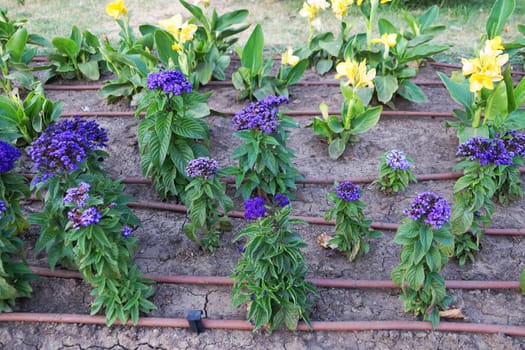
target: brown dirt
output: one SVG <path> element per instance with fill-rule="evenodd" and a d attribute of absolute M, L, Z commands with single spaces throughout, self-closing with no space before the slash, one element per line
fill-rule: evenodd
<path fill-rule="evenodd" d="M 279 330 L 270 336 L 242 331 L 206 331 L 198 336 L 186 330 L 76 325 L 0 323 L 0 349 L 313 349 L 428 349 L 522 349 L 525 342 L 523 338 L 500 335 L 430 332 L 382 331 L 358 332 L 319 332 L 297 333 Z M 378 156 L 393 148 L 405 150 L 416 162 L 415 173 L 449 172 L 456 162 L 455 153 L 457 139 L 453 130 L 445 128 L 442 118 L 382 118 L 378 125 L 368 132 L 337 161 L 328 158 L 326 144 L 321 142 L 306 125 L 313 117 L 296 117 L 301 127 L 292 131 L 289 146 L 296 151 L 295 165 L 306 178 L 334 177 L 345 178 L 377 175 Z M 239 258 L 238 245 L 231 242 L 233 236 L 246 222 L 234 219 L 234 231 L 223 235 L 224 246 L 213 254 L 202 252 L 181 233 L 185 215 L 170 212 L 140 209 L 135 211 L 144 225 L 136 234 L 139 238 L 136 260 L 142 271 L 159 274 L 204 275 L 228 276 Z M 321 248 L 316 242 L 317 235 L 332 230 L 329 226 L 310 225 L 297 227 L 308 246 L 304 251 L 308 262 L 310 278 L 389 279 L 391 269 L 399 263 L 400 246 L 393 243 L 393 232 L 384 232 L 384 237 L 370 242 L 370 253 L 354 263 L 348 263 L 344 256 Z M 321 298 L 317 299 L 310 315 L 313 320 L 326 321 L 414 319 L 410 314 L 404 314 L 398 290 L 320 289 Z M 153 300 L 159 308 L 151 315 L 162 317 L 184 317 L 189 309 L 203 309 L 211 319 L 236 319 L 245 317 L 245 310 L 231 309 L 230 287 L 158 284 Z M 518 280 L 520 271 L 525 265 L 525 255 L 520 238 L 486 236 L 475 264 L 461 267 L 454 261 L 450 261 L 443 274 L 446 279 L 482 280 Z M 508 325 L 523 325 L 525 321 L 525 305 L 518 291 L 476 290 L 450 290 L 455 305 L 462 308 L 468 322 Z M 33 298 L 18 301 L 17 312 L 89 313 L 90 287 L 82 281 L 58 279 L 41 279 L 34 282 Z M 97 121 L 107 129 L 110 139 L 108 169 L 112 177 L 141 177 L 136 139 L 137 119 L 96 117 Z M 403 217 L 402 212 L 419 191 L 436 191 L 451 199 L 453 181 L 427 181 L 411 185 L 406 192 L 395 195 L 386 195 L 365 186 L 363 201 L 367 204 L 366 215 L 374 221 L 397 223 Z M 103 116 L 104 111 L 132 110 L 125 102 L 109 105 L 92 91 L 77 92 L 49 91 L 48 98 L 64 101 L 64 112 L 88 111 Z M 326 101 L 333 111 L 339 109 L 341 97 L 337 86 L 306 87 L 291 87 L 290 110 L 317 110 L 320 101 Z M 213 115 L 206 119 L 211 129 L 211 153 L 223 167 L 234 163 L 228 156 L 240 140 L 233 137 L 229 118 Z M 325 198 L 332 186 L 303 185 L 299 187 L 292 214 L 322 216 L 331 205 Z M 454 105 L 444 87 L 423 87 L 429 98 L 428 104 L 416 105 L 396 100 L 399 109 L 425 111 L 450 112 Z M 497 207 L 492 227 L 507 228 L 525 228 L 524 199 L 506 207 Z M 236 100 L 236 91 L 228 87 L 205 88 L 201 91 L 214 91 L 209 103 L 212 109 L 239 111 L 248 102 Z M 141 200 L 160 200 L 152 188 L 146 185 L 128 185 L 127 192 Z M 46 267 L 46 256 L 33 254 L 32 244 L 28 246 L 29 263 Z M 418 78 L 422 80 L 437 79 L 435 67 L 425 67 Z M 33 243 L 39 231 L 34 226 L 24 238 Z M 28 212 L 39 211 L 39 205 L 35 203 L 25 206 Z M 305 79 L 322 79 L 309 71 Z M 240 201 L 236 200 L 236 209 L 241 210 Z"/>

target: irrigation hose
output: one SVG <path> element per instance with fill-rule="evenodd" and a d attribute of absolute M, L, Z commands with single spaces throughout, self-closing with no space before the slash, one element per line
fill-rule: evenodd
<path fill-rule="evenodd" d="M 306 279 L 320 288 L 360 289 L 396 289 L 398 288 L 391 280 L 361 280 L 339 279 L 313 278 Z M 228 277 L 216 276 L 178 275 L 168 275 L 144 274 L 143 277 L 151 279 L 158 283 L 175 284 L 208 285 L 216 285 L 229 286 L 233 285 L 233 280 Z M 447 280 L 445 283 L 447 289 L 506 289 L 520 289 L 520 283 L 517 281 L 486 281 L 464 280 Z M 44 267 L 30 266 L 34 274 L 42 277 L 83 279 L 82 275 L 78 271 L 62 270 L 58 269 L 52 270 Z"/>
<path fill-rule="evenodd" d="M 332 331 L 339 332 L 362 331 L 387 331 L 391 330 L 410 331 L 433 331 L 431 322 L 385 320 L 383 321 L 313 321 L 311 329 L 307 324 L 300 322 L 297 327 L 297 331 Z M 0 322 L 24 322 L 81 324 L 96 325 L 106 325 L 105 316 L 93 316 L 78 314 L 30 313 L 16 313 L 0 313 Z M 511 336 L 525 336 L 525 327 L 505 325 L 452 322 L 441 321 L 436 330 L 442 332 L 462 332 L 471 333 L 504 334 Z M 190 328 L 189 321 L 181 318 L 140 317 L 136 326 L 143 327 Z M 202 324 L 205 329 L 236 330 L 252 331 L 255 327 L 245 320 L 223 320 L 203 319 Z M 120 321 L 116 320 L 115 325 L 123 325 Z M 126 326 L 133 326 L 129 320 Z"/>
<path fill-rule="evenodd" d="M 417 111 L 382 111 L 380 116 L 387 117 L 427 117 L 452 118 L 455 116 L 450 112 L 439 112 Z M 60 116 L 65 118 L 78 116 L 81 117 L 135 117 L 135 111 L 91 111 L 89 112 L 63 112 Z M 304 111 L 284 111 L 283 114 L 292 117 L 318 116 L 322 113 L 316 110 L 306 110 Z M 229 111 L 213 110 L 211 115 L 232 116 L 237 112 Z M 341 111 L 330 111 L 329 115 L 340 115 Z M 139 115 L 144 115 L 144 112 Z"/>

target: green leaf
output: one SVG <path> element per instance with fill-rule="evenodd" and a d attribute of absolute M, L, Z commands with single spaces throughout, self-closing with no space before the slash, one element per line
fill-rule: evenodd
<path fill-rule="evenodd" d="M 330 59 L 322 59 L 318 61 L 316 65 L 316 70 L 318 74 L 323 75 L 330 71 L 331 70 L 333 65 L 333 61 Z"/>
<path fill-rule="evenodd" d="M 53 46 L 57 49 L 57 51 L 66 55 L 72 61 L 76 62 L 77 58 L 78 53 L 79 54 L 80 50 L 80 46 L 74 41 L 70 39 L 66 38 L 58 37 L 56 37 L 52 39 Z"/>
<path fill-rule="evenodd" d="M 207 139 L 207 131 L 202 124 L 195 120 L 191 118 L 182 117 L 184 118 L 176 118 L 172 124 L 172 129 L 175 134 L 185 137 L 195 139 Z"/>
<path fill-rule="evenodd" d="M 177 51 L 173 50 L 172 46 L 174 42 L 174 39 L 172 35 L 166 31 L 162 30 L 156 30 L 154 34 L 155 45 L 157 49 L 158 56 L 161 62 L 165 65 L 169 65 L 171 60 L 172 64 L 178 62 L 178 56 Z"/>
<path fill-rule="evenodd" d="M 522 269 L 521 273 L 520 274 L 520 286 L 522 294 L 525 295 L 525 269 Z"/>
<path fill-rule="evenodd" d="M 444 73 L 438 72 L 439 77 L 440 77 L 451 96 L 454 101 L 462 105 L 467 111 L 471 116 L 473 113 L 472 106 L 474 102 L 474 93 L 470 92 L 468 80 L 464 80 L 462 83 L 458 83 L 447 77 Z"/>
<path fill-rule="evenodd" d="M 424 282 L 425 277 L 424 268 L 423 264 L 419 264 L 415 266 L 411 266 L 407 271 L 405 275 L 405 278 L 409 287 L 415 290 L 420 290 Z"/>
<path fill-rule="evenodd" d="M 330 129 L 333 133 L 340 133 L 344 131 L 344 128 L 338 116 L 330 116 L 327 124 Z"/>
<path fill-rule="evenodd" d="M 87 78 L 91 80 L 99 80 L 100 76 L 99 66 L 98 65 L 98 61 L 94 60 L 83 63 L 79 63 L 78 65 L 79 69 L 83 75 Z"/>
<path fill-rule="evenodd" d="M 476 128 L 468 126 L 469 127 L 463 127 L 462 129 L 458 130 L 458 134 L 459 142 L 462 143 L 473 137 L 484 137 L 489 138 L 490 135 L 488 126 L 486 125 L 482 125 Z"/>
<path fill-rule="evenodd" d="M 158 139 L 159 145 L 160 146 L 159 153 L 159 159 L 161 159 L 160 163 L 163 163 L 168 153 L 169 146 L 171 141 L 171 131 L 172 117 L 172 113 L 157 113 L 155 120 L 155 132 Z"/>
<path fill-rule="evenodd" d="M 495 88 L 491 93 L 488 98 L 486 107 L 484 111 L 485 113 L 485 120 L 493 121 L 499 118 L 507 116 L 508 112 L 508 103 L 506 85 L 505 83 L 498 83 Z"/>
<path fill-rule="evenodd" d="M 27 42 L 28 36 L 27 30 L 24 28 L 19 28 L 8 40 L 5 47 L 12 58 L 17 62 L 21 62 Z"/>
<path fill-rule="evenodd" d="M 497 36 L 501 35 L 504 28 L 505 24 L 508 19 L 512 14 L 515 8 L 515 0 L 496 0 L 490 12 L 486 25 L 486 31 L 488 39 L 492 39 Z"/>
<path fill-rule="evenodd" d="M 308 61 L 309 60 L 306 59 L 299 61 L 289 72 L 286 78 L 287 84 L 288 86 L 291 85 L 295 84 L 300 81 L 304 73 L 304 72 L 308 66 Z"/>
<path fill-rule="evenodd" d="M 395 77 L 391 75 L 385 76 L 378 76 L 374 79 L 378 98 L 380 102 L 385 103 L 389 102 L 392 98 L 394 93 L 398 90 L 398 83 Z"/>
<path fill-rule="evenodd" d="M 521 109 L 516 109 L 505 118 L 503 125 L 504 125 L 506 129 L 515 130 L 520 130 L 525 128 L 525 110 Z"/>
<path fill-rule="evenodd" d="M 227 28 L 233 25 L 241 23 L 246 20 L 249 14 L 249 11 L 245 9 L 241 9 L 226 13 L 219 17 L 218 18 L 213 29 L 216 31 L 222 31 Z"/>
<path fill-rule="evenodd" d="M 262 28 L 258 23 L 252 32 L 245 45 L 241 59 L 242 66 L 248 68 L 252 74 L 258 72 L 262 69 L 263 61 L 264 38 Z"/>
<path fill-rule="evenodd" d="M 193 5 L 190 4 L 183 0 L 179 0 L 182 5 L 200 22 L 203 26 L 209 30 L 210 29 L 210 25 L 208 20 L 206 16 L 200 7 Z"/>
<path fill-rule="evenodd" d="M 408 80 L 404 80 L 397 91 L 399 95 L 408 100 L 415 103 L 426 103 L 428 100 L 421 88 L 412 82 Z"/>
<path fill-rule="evenodd" d="M 365 112 L 358 116 L 352 119 L 352 125 L 351 134 L 359 134 L 367 131 L 378 123 L 382 110 L 382 106 L 375 106 L 377 107 L 368 108 Z"/>
<path fill-rule="evenodd" d="M 346 148 L 346 142 L 341 138 L 337 138 L 332 141 L 328 148 L 328 151 L 330 158 L 334 159 L 338 159 L 344 152 Z"/>

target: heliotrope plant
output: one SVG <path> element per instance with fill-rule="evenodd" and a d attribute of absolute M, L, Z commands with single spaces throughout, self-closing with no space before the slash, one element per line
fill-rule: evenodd
<path fill-rule="evenodd" d="M 274 195 L 278 193 L 288 193 L 296 188 L 295 181 L 303 178 L 292 165 L 293 151 L 285 145 L 289 134 L 286 128 L 297 127 L 296 123 L 289 117 L 279 112 L 278 108 L 281 104 L 290 102 L 286 97 L 270 95 L 262 100 L 251 104 L 236 114 L 232 119 L 232 123 L 236 136 L 243 139 L 243 143 L 234 150 L 231 157 L 238 162 L 238 166 L 227 169 L 227 174 L 235 176 L 236 181 L 235 185 L 238 193 L 245 199 L 250 198 L 255 190 L 259 196 Z"/>
<path fill-rule="evenodd" d="M 32 291 L 29 281 L 32 277 L 32 273 L 25 262 L 22 249 L 23 241 L 17 235 L 28 226 L 20 207 L 19 202 L 21 197 L 29 197 L 29 188 L 24 177 L 14 172 L 15 162 L 21 157 L 21 151 L 6 142 L 0 140 L 0 313 L 12 311 L 15 304 L 15 299 L 19 297 L 29 297 Z"/>
<path fill-rule="evenodd" d="M 218 169 L 218 163 L 215 159 L 211 159 L 207 157 L 200 157 L 189 162 L 186 168 L 186 175 L 192 179 L 185 189 L 186 193 L 185 202 L 191 222 L 184 225 L 183 229 L 186 236 L 204 249 L 214 251 L 217 247 L 221 246 L 220 236 L 221 230 L 227 230 L 233 228 L 227 217 L 227 213 L 233 208 L 233 202 L 226 194 L 226 184 L 220 181 L 217 175 Z M 199 239 L 199 233 L 204 236 Z"/>
<path fill-rule="evenodd" d="M 136 247 L 137 238 L 132 235 L 133 229 L 141 223 L 129 209 L 126 204 L 129 198 L 122 195 L 123 185 L 108 179 L 97 178 L 95 187 L 85 182 L 81 182 L 75 187 L 67 189 L 63 202 L 64 208 L 67 212 L 67 219 L 65 241 L 65 246 L 72 251 L 75 264 L 88 282 L 93 286 L 92 295 L 96 297 L 91 306 L 91 315 L 96 314 L 100 309 L 105 309 L 107 325 L 112 325 L 117 318 L 124 324 L 130 318 L 135 325 L 138 321 L 140 312 L 149 312 L 157 307 L 147 299 L 154 293 L 150 285 L 153 281 L 143 278 L 133 260 L 133 252 Z"/>
<path fill-rule="evenodd" d="M 336 78 L 346 78 L 346 82 L 341 81 L 340 87 L 344 100 L 341 109 L 341 117 L 328 115 L 328 107 L 325 103 L 321 103 L 320 107 L 322 114 L 322 118 L 315 117 L 312 124 L 314 133 L 319 136 L 326 137 L 329 145 L 328 150 L 329 156 L 333 159 L 339 158 L 344 152 L 348 143 L 356 143 L 358 139 L 357 135 L 366 132 L 378 123 L 383 106 L 370 107 L 369 105 L 373 92 L 374 85 L 373 80 L 376 74 L 375 69 L 368 70 L 366 60 L 359 62 L 352 60 L 348 60 L 338 64 Z"/>
<path fill-rule="evenodd" d="M 381 191 L 398 193 L 396 192 L 403 191 L 406 189 L 410 182 L 416 183 L 417 179 L 412 172 L 413 159 L 400 150 L 392 149 L 381 156 L 381 161 L 379 167 L 379 174 L 378 179 L 371 184 L 376 184 L 380 186 Z"/>
<path fill-rule="evenodd" d="M 41 225 L 41 232 L 36 245 L 36 251 L 46 250 L 51 268 L 59 261 L 66 267 L 74 267 L 72 251 L 65 246 L 65 228 L 67 220 L 67 213 L 62 201 L 67 189 L 75 186 L 79 178 L 86 175 L 104 178 L 106 175 L 102 168 L 102 160 L 107 157 L 107 153 L 100 149 L 105 147 L 108 140 L 105 130 L 94 121 L 88 121 L 77 117 L 72 120 L 63 120 L 52 124 L 27 148 L 27 152 L 33 162 L 36 174 L 32 182 L 32 186 L 39 196 L 41 190 L 46 189 L 43 212 L 29 216 L 30 223 Z"/>
<path fill-rule="evenodd" d="M 207 102 L 210 93 L 202 94 L 192 91 L 193 86 L 179 70 L 170 70 L 148 74 L 148 89 L 144 97 L 140 102 L 136 114 L 137 118 L 143 110 L 147 113 L 141 120 L 137 129 L 138 142 L 141 155 L 141 168 L 144 176 L 152 178 L 158 193 L 163 197 L 174 196 L 179 196 L 184 200 L 185 187 L 190 183 L 185 171 L 188 162 L 196 158 L 210 155 L 207 146 L 209 138 L 209 129 L 207 124 L 199 118 L 206 117 L 209 113 Z"/>
<path fill-rule="evenodd" d="M 369 251 L 369 245 L 366 238 L 378 238 L 382 237 L 382 232 L 370 229 L 371 220 L 366 219 L 363 212 L 366 206 L 360 199 L 361 195 L 361 189 L 356 185 L 351 182 L 347 181 L 336 184 L 336 190 L 329 193 L 327 198 L 334 203 L 334 207 L 325 213 L 325 220 L 332 220 L 335 216 L 335 237 L 328 242 L 329 245 L 337 245 L 337 249 L 346 254 L 349 261 L 353 261 Z"/>
<path fill-rule="evenodd" d="M 497 198 L 504 203 L 522 196 L 521 183 L 517 166 L 523 164 L 523 157 L 525 153 L 525 136 L 512 131 L 503 135 L 495 134 L 492 138 L 476 137 L 470 139 L 459 145 L 457 155 L 464 158 L 454 169 L 463 169 L 463 175 L 456 183 L 454 187 L 454 199 L 455 203 L 452 215 L 452 230 L 456 236 L 455 255 L 462 266 L 467 260 L 474 261 L 473 253 L 479 249 L 481 239 L 483 235 L 482 228 L 490 224 L 494 208 L 493 197 Z"/>
<path fill-rule="evenodd" d="M 449 222 L 451 209 L 448 203 L 441 195 L 431 192 L 424 192 L 417 195 L 405 212 L 407 216 L 400 225 L 393 241 L 403 246 L 400 256 L 400 264 L 391 271 L 391 279 L 397 286 L 401 288 L 403 293 L 400 298 L 405 302 L 404 312 L 413 311 L 415 316 L 423 316 L 424 320 L 431 321 L 434 329 L 438 326 L 440 318 L 439 310 L 445 310 L 451 302 L 451 297 L 446 294 L 445 283 L 441 273 L 448 260 L 446 250 L 452 247 L 454 241 Z"/>
<path fill-rule="evenodd" d="M 307 269 L 304 257 L 300 249 L 306 247 L 299 234 L 291 229 L 292 225 L 300 224 L 304 221 L 289 218 L 291 206 L 287 197 L 277 193 L 273 200 L 273 206 L 266 206 L 266 200 L 260 197 L 255 197 L 245 201 L 245 217 L 253 221 L 237 234 L 236 240 L 244 239 L 241 257 L 234 272 L 231 277 L 234 282 L 232 294 L 232 307 L 238 307 L 244 303 L 248 305 L 248 320 L 254 324 L 255 330 L 264 329 L 270 333 L 282 324 L 292 330 L 296 330 L 300 318 L 310 325 L 308 311 L 312 304 L 309 295 L 318 295 L 313 284 L 305 280 Z"/>

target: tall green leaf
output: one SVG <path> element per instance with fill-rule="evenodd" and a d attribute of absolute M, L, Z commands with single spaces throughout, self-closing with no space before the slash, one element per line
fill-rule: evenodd
<path fill-rule="evenodd" d="M 513 12 L 515 8 L 515 0 L 496 0 L 492 8 L 486 23 L 486 30 L 488 39 L 492 39 L 497 36 L 501 34 L 504 28 L 506 22 Z"/>
<path fill-rule="evenodd" d="M 264 38 L 262 28 L 259 23 L 257 24 L 251 34 L 247 41 L 243 50 L 241 60 L 242 66 L 248 68 L 252 74 L 261 70 L 263 62 L 263 58 Z"/>

